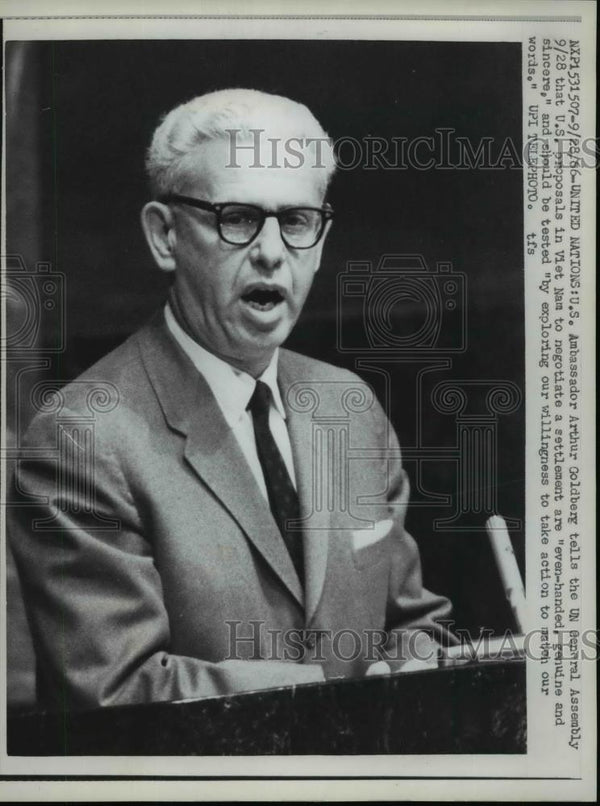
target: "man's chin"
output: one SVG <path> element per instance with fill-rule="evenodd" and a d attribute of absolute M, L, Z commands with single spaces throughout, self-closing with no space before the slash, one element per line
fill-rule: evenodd
<path fill-rule="evenodd" d="M 244 354 L 250 357 L 258 357 L 264 355 L 271 355 L 278 347 L 282 345 L 289 335 L 290 329 L 283 327 L 279 327 L 268 330 L 259 330 L 249 333 L 247 332 L 243 341 L 240 345 L 240 354 Z"/>
<path fill-rule="evenodd" d="M 281 322 L 279 326 L 268 329 L 252 329 L 246 328 L 242 338 L 237 340 L 237 354 L 241 360 L 253 365 L 258 364 L 264 365 L 263 369 L 269 363 L 275 350 L 283 344 L 289 335 L 291 327 Z"/>

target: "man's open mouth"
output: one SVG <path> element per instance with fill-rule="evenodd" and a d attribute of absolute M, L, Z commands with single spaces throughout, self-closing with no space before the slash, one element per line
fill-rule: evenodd
<path fill-rule="evenodd" d="M 284 300 L 283 294 L 278 289 L 272 289 L 256 288 L 242 295 L 242 298 L 248 305 L 256 310 L 265 311 L 270 311 Z"/>

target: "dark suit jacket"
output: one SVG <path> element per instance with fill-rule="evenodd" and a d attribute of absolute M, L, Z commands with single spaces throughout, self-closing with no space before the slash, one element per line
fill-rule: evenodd
<path fill-rule="evenodd" d="M 45 397 L 27 435 L 26 446 L 35 447 L 39 458 L 22 462 L 15 477 L 21 505 L 11 509 L 9 534 L 21 577 L 37 655 L 40 686 L 45 701 L 66 708 L 190 698 L 319 680 L 326 676 L 363 674 L 386 630 L 385 654 L 396 658 L 395 669 L 425 641 L 442 640 L 446 630 L 436 622 L 450 614 L 448 601 L 423 590 L 417 547 L 402 525 L 409 491 L 392 428 L 368 386 L 353 374 L 282 349 L 278 377 L 287 414 L 302 511 L 306 580 L 303 591 L 272 515 L 206 382 L 173 339 L 161 315 L 52 398 Z"/>

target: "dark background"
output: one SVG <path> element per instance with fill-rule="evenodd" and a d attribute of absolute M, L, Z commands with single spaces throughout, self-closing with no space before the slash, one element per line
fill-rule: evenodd
<path fill-rule="evenodd" d="M 7 44 L 7 252 L 22 254 L 30 268 L 41 259 L 66 276 L 67 350 L 53 359 L 54 378 L 71 379 L 139 327 L 165 298 L 166 281 L 153 265 L 139 226 L 139 210 L 148 198 L 143 169 L 144 152 L 160 115 L 179 103 L 210 90 L 240 85 L 275 92 L 306 103 L 332 138 L 433 136 L 436 127 L 450 128 L 476 145 L 483 137 L 493 137 L 495 152 L 508 137 L 521 152 L 521 52 L 519 44 L 332 41 L 220 41 L 99 41 Z M 355 170 L 339 171 L 328 196 L 337 214 L 309 300 L 287 347 L 356 370 L 356 355 L 337 349 L 337 278 L 349 261 L 377 261 L 385 253 L 421 253 L 432 271 L 438 261 L 448 261 L 467 277 L 467 352 L 453 356 L 451 368 L 433 374 L 431 384 L 445 380 L 511 380 L 524 391 L 522 176 L 521 170 Z M 420 544 L 426 586 L 452 597 L 457 625 L 476 633 L 481 625 L 499 631 L 513 626 L 484 531 L 439 532 L 432 521 L 452 515 L 453 506 L 412 506 L 407 525 Z M 415 401 L 415 366 L 399 360 L 391 364 L 390 416 L 404 447 L 416 446 L 415 419 L 419 406 L 424 425 L 421 437 L 427 446 L 450 449 L 456 445 L 455 417 L 434 413 L 428 397 Z M 503 516 L 524 520 L 524 408 L 498 419 L 498 507 Z M 452 461 L 432 461 L 423 468 L 423 483 L 431 493 L 453 494 L 457 469 Z M 401 328 L 417 327 L 423 311 L 409 302 L 395 314 Z M 359 372 L 384 395 L 380 376 L 359 368 Z M 519 560 L 523 560 L 523 531 L 511 532 Z M 416 503 L 424 495 L 415 486 L 415 468 L 407 461 Z M 345 333 L 362 326 L 347 310 Z M 53 323 L 47 320 L 41 340 L 51 341 Z M 20 636 L 12 657 L 18 663 L 23 641 Z"/>

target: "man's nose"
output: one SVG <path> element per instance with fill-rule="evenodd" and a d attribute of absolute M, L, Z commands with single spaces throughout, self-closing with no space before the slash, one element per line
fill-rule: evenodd
<path fill-rule="evenodd" d="M 285 257 L 286 247 L 282 239 L 278 220 L 274 217 L 267 217 L 259 234 L 251 247 L 250 254 L 252 259 L 255 264 L 264 269 L 271 270 L 279 267 L 282 263 Z"/>

